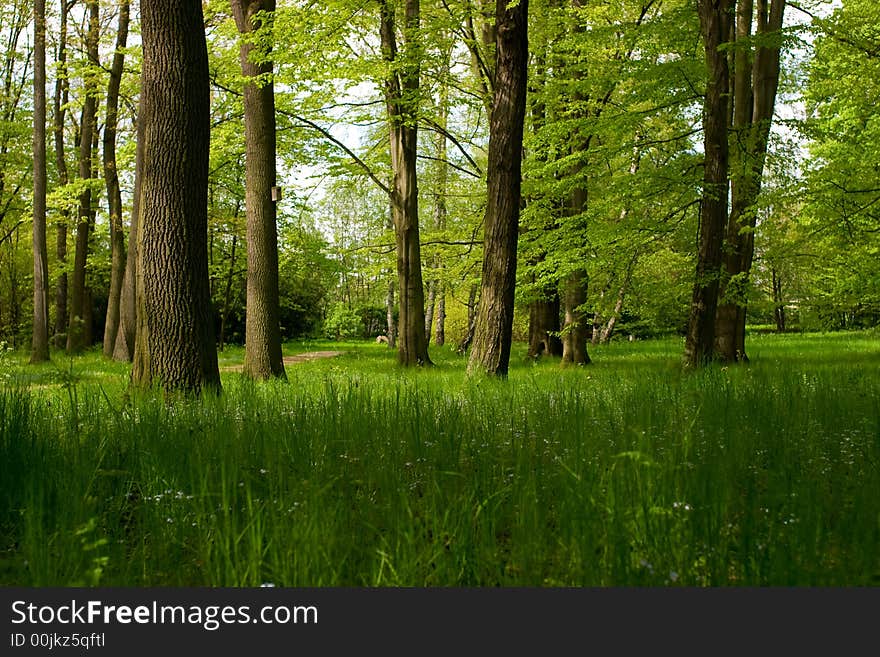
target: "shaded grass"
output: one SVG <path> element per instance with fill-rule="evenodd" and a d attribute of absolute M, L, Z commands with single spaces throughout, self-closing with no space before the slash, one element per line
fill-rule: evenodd
<path fill-rule="evenodd" d="M 400 371 L 390 350 L 374 344 L 301 343 L 286 346 L 285 354 L 331 348 L 346 352 L 337 358 L 288 367 L 289 383 L 252 384 L 235 373 L 225 374 L 223 395 L 168 405 L 152 394 L 124 395 L 125 369 L 89 355 L 76 360 L 66 376 L 11 363 L 8 384 L 0 393 L 0 583 L 25 585 L 353 585 L 472 586 L 649 585 L 880 585 L 880 377 L 877 333 L 816 336 L 759 336 L 750 341 L 752 365 L 681 374 L 678 340 L 613 344 L 594 353 L 594 366 L 563 370 L 550 360 L 532 364 L 517 347 L 508 382 L 464 377 L 464 359 L 447 349 L 431 351 L 438 368 Z M 47 378 L 23 382 L 16 374 L 42 372 Z M 229 365 L 242 354 L 226 351 Z"/>

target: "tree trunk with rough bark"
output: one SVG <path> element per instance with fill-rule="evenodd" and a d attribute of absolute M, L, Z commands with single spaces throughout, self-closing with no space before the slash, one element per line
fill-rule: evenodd
<path fill-rule="evenodd" d="M 65 153 L 64 132 L 66 110 L 69 98 L 69 87 L 67 63 L 68 0 L 60 0 L 59 34 L 58 41 L 57 69 L 53 101 L 53 132 L 56 168 L 59 186 L 68 185 L 69 177 Z M 54 341 L 56 348 L 64 348 L 67 340 L 68 312 L 68 275 L 66 271 L 67 259 L 67 241 L 69 214 L 66 209 L 62 209 L 57 225 L 56 244 L 56 257 L 60 271 L 56 285 Z"/>
<path fill-rule="evenodd" d="M 386 314 L 388 347 L 392 348 L 396 347 L 396 326 L 394 314 L 395 296 L 395 285 L 393 280 L 389 280 L 387 285 L 386 302 Z"/>
<path fill-rule="evenodd" d="M 445 332 L 446 310 L 446 299 L 443 284 L 441 281 L 438 296 L 436 313 L 435 336 L 435 342 L 437 346 L 444 346 L 446 336 Z"/>
<path fill-rule="evenodd" d="M 563 306 L 565 315 L 562 330 L 562 340 L 563 346 L 562 365 L 588 365 L 591 361 L 587 349 L 591 325 L 587 315 L 581 308 L 587 300 L 587 289 L 588 279 L 585 270 L 577 270 L 569 275 L 563 282 Z"/>
<path fill-rule="evenodd" d="M 69 314 L 66 349 L 70 353 L 78 352 L 86 346 L 85 305 L 86 269 L 93 211 L 91 189 L 85 185 L 79 197 L 74 264 L 70 285 Z M 92 179 L 93 169 L 92 164 L 93 142 L 96 133 L 97 113 L 97 90 L 94 77 L 87 74 L 83 90 L 84 97 L 79 140 L 79 178 L 85 182 Z M 89 65 L 96 68 L 100 65 L 98 51 L 99 29 L 98 0 L 87 0 L 89 16 L 86 46 Z"/>
<path fill-rule="evenodd" d="M 276 183 L 276 132 L 274 86 L 272 81 L 271 38 L 265 38 L 274 18 L 275 0 L 232 0 L 232 10 L 242 41 L 240 48 L 240 65 L 246 81 L 244 88 L 244 109 L 246 152 L 246 166 L 247 284 L 245 353 L 244 374 L 254 379 L 286 378 L 281 344 L 277 225 L 277 202 L 271 196 Z M 259 33 L 262 37 L 257 43 L 266 44 L 262 48 L 255 43 L 252 36 Z"/>
<path fill-rule="evenodd" d="M 427 344 L 430 344 L 436 300 L 437 288 L 437 280 L 429 280 L 427 284 L 427 295 L 425 311 L 425 332 Z"/>
<path fill-rule="evenodd" d="M 785 307 L 783 295 L 782 280 L 778 275 L 776 269 L 771 269 L 772 287 L 772 293 L 774 305 L 774 316 L 777 332 L 782 333 L 786 332 L 786 320 Z"/>
<path fill-rule="evenodd" d="M 734 103 L 731 162 L 731 204 L 725 239 L 719 303 L 715 323 L 715 348 L 719 359 L 729 362 L 748 361 L 745 346 L 745 329 L 748 283 L 754 252 L 754 234 L 757 217 L 757 203 L 760 192 L 780 74 L 780 43 L 772 41 L 782 28 L 785 0 L 740 0 L 736 11 L 736 44 L 734 54 Z M 752 24 L 756 8 L 757 28 L 753 35 Z M 750 43 L 757 38 L 759 43 L 753 49 Z"/>
<path fill-rule="evenodd" d="M 118 361 L 133 361 L 137 322 L 137 311 L 136 288 L 138 260 L 138 244 L 144 159 L 144 145 L 145 139 L 142 109 L 139 109 L 137 120 L 137 138 L 134 189 L 129 230 L 128 249 L 120 298 L 120 313 L 117 334 L 114 346 L 113 358 Z"/>
<path fill-rule="evenodd" d="M 207 240 L 207 198 L 210 125 L 208 60 L 201 0 L 155 0 L 141 5 L 143 50 L 142 81 L 142 114 L 145 142 L 137 273 L 137 330 L 131 382 L 139 387 L 161 386 L 167 391 L 179 391 L 197 394 L 205 388 L 219 390 L 220 381 L 209 291 Z"/>
<path fill-rule="evenodd" d="M 698 4 L 707 70 L 707 84 L 703 112 L 705 162 L 702 197 L 700 207 L 700 228 L 698 242 L 697 263 L 683 359 L 684 365 L 690 368 L 700 367 L 715 358 L 715 317 L 718 300 L 720 270 L 722 263 L 722 241 L 728 213 L 728 118 L 729 76 L 728 53 L 722 49 L 730 37 L 730 14 L 734 0 L 699 0 Z"/>
<path fill-rule="evenodd" d="M 560 328 L 560 298 L 556 287 L 545 290 L 541 298 L 533 300 L 529 305 L 529 338 L 528 357 L 533 358 L 538 358 L 542 356 L 561 357 L 563 352 L 562 341 L 559 336 Z"/>
<path fill-rule="evenodd" d="M 420 66 L 418 35 L 420 20 L 419 0 L 406 0 L 403 28 L 405 50 L 398 53 L 395 15 L 391 1 L 382 0 L 380 34 L 383 57 L 391 68 L 385 80 L 385 97 L 390 127 L 390 145 L 393 180 L 391 191 L 392 215 L 395 231 L 397 262 L 399 305 L 397 346 L 399 363 L 405 366 L 430 365 L 425 328 L 424 297 L 420 245 L 417 176 L 417 130 Z"/>
<path fill-rule="evenodd" d="M 119 11 L 116 46 L 111 67 L 107 93 L 105 125 L 103 139 L 103 160 L 105 181 L 107 192 L 111 242 L 111 277 L 103 340 L 103 354 L 107 357 L 113 357 L 119 326 L 121 292 L 125 275 L 126 261 L 124 230 L 122 222 L 122 201 L 116 161 L 116 140 L 118 121 L 118 101 L 124 63 L 124 51 L 127 41 L 130 13 L 129 0 L 122 0 L 119 4 Z"/>
<path fill-rule="evenodd" d="M 592 329 L 592 323 L 583 306 L 586 304 L 589 278 L 587 270 L 582 266 L 577 266 L 562 282 L 562 302 L 564 317 L 561 331 L 563 348 L 562 365 L 586 365 L 591 362 L 587 347 Z M 584 214 L 587 210 L 588 196 L 586 188 L 581 186 L 573 189 L 569 210 L 574 217 Z M 584 168 L 582 163 L 578 168 Z M 588 145 L 584 150 L 588 150 Z"/>
<path fill-rule="evenodd" d="M 506 376 L 508 371 L 512 334 L 521 194 L 521 166 L 527 83 L 528 37 L 528 0 L 521 0 L 513 7 L 505 0 L 497 0 L 496 8 L 495 92 L 492 111 L 487 176 L 488 200 L 484 223 L 484 248 L 480 303 L 468 367 L 469 373 L 484 373 L 495 376 Z"/>
<path fill-rule="evenodd" d="M 49 361 L 49 312 L 48 289 L 48 251 L 46 235 L 47 176 L 46 145 L 46 15 L 45 0 L 34 0 L 34 50 L 33 177 L 33 224 L 34 312 L 31 363 Z"/>

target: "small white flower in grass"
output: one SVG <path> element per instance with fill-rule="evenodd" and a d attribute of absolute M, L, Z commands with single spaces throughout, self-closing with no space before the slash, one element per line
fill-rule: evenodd
<path fill-rule="evenodd" d="M 172 524 L 174 522 L 172 518 L 171 517 L 167 517 L 166 520 L 167 523 Z"/>
<path fill-rule="evenodd" d="M 260 469 L 260 474 L 262 475 L 266 475 L 268 472 L 268 470 L 263 468 Z"/>

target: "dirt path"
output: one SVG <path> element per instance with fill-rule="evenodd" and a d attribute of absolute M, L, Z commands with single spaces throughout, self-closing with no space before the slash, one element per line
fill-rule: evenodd
<path fill-rule="evenodd" d="M 345 352 L 337 351 L 317 351 L 313 352 L 307 352 L 284 357 L 283 361 L 285 365 L 289 365 L 301 363 L 319 359 L 336 357 L 341 355 Z M 242 371 L 244 365 L 235 365 L 219 368 L 223 371 Z"/>
<path fill-rule="evenodd" d="M 285 364 L 294 364 L 319 359 L 336 357 L 341 355 L 345 352 L 337 351 L 316 351 L 314 352 L 307 352 L 285 357 L 283 359 Z"/>

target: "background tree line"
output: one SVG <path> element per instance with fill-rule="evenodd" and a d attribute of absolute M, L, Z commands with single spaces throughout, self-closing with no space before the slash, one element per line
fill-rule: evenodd
<path fill-rule="evenodd" d="M 686 360 L 695 365 L 714 357 L 745 359 L 745 323 L 780 329 L 874 326 L 879 313 L 876 124 L 877 8 L 868 0 L 790 3 L 759 0 L 537 0 L 502 8 L 487 0 L 307 3 L 211 1 L 198 12 L 205 36 L 209 134 L 205 262 L 210 329 L 218 345 L 246 342 L 266 348 L 248 355 L 255 376 L 280 375 L 280 340 L 324 333 L 333 337 L 388 335 L 404 364 L 429 363 L 429 344 L 450 341 L 467 349 L 490 305 L 487 266 L 499 261 L 483 252 L 491 218 L 507 213 L 506 249 L 514 254 L 499 285 L 511 312 L 504 320 L 534 355 L 556 355 L 571 363 L 588 363 L 588 346 L 622 332 L 640 337 L 675 331 L 687 336 Z M 0 4 L 2 75 L 0 87 L 0 339 L 16 347 L 38 338 L 44 316 L 46 341 L 72 352 L 101 341 L 107 356 L 134 357 L 141 182 L 143 176 L 147 38 L 142 8 L 124 1 L 62 0 L 44 6 L 9 0 Z M 491 119 L 512 83 L 499 84 L 499 45 L 519 13 L 528 16 L 527 86 L 522 119 L 511 113 L 495 132 L 522 125 L 522 191 L 514 217 L 496 206 L 515 197 L 492 158 Z M 161 20 L 156 34 L 174 27 Z"/>

